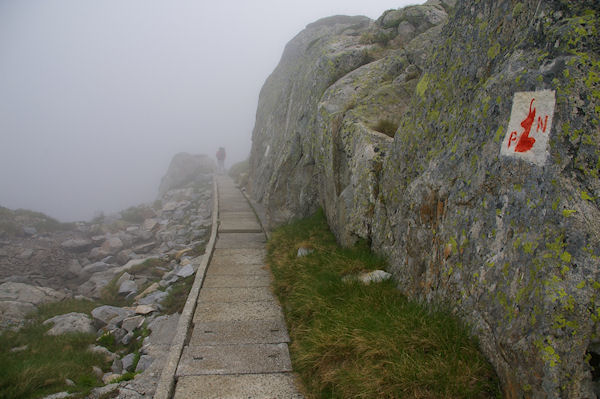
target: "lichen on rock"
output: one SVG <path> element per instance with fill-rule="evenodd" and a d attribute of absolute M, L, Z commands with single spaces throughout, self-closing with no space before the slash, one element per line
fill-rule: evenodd
<path fill-rule="evenodd" d="M 323 206 L 332 229 L 341 243 L 350 244 L 360 237 L 370 241 L 374 250 L 387 256 L 395 279 L 406 294 L 427 300 L 448 302 L 469 323 L 499 375 L 507 397 L 592 397 L 600 388 L 600 331 L 598 306 L 600 239 L 600 24 L 596 1 L 494 1 L 482 2 L 429 1 L 423 5 L 388 11 L 375 22 L 361 17 L 332 17 L 308 26 L 288 44 L 281 61 L 261 90 L 250 161 L 250 194 L 265 205 L 272 226 L 308 214 Z M 545 161 L 538 164 L 501 155 L 500 147 L 507 131 L 515 92 L 555 91 L 556 102 Z M 392 139 L 374 129 L 382 119 L 399 125 Z M 530 128 L 544 123 L 530 106 Z"/>

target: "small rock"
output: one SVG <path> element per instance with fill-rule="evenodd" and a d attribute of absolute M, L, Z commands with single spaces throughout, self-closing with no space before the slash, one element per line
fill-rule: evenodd
<path fill-rule="evenodd" d="M 146 315 L 151 313 L 157 310 L 156 307 L 149 305 L 140 305 L 136 307 L 135 312 L 137 314 L 142 315 Z"/>
<path fill-rule="evenodd" d="M 138 300 L 143 297 L 155 291 L 159 288 L 159 284 L 157 283 L 153 283 L 141 293 L 136 296 L 135 299 Z"/>
<path fill-rule="evenodd" d="M 102 244 L 101 249 L 105 252 L 109 254 L 113 254 L 113 255 L 120 251 L 123 247 L 123 243 L 121 239 L 117 237 L 112 237 L 108 239 Z"/>
<path fill-rule="evenodd" d="M 79 275 L 82 271 L 82 267 L 77 259 L 72 259 L 69 264 L 68 269 L 69 272 L 75 275 Z"/>
<path fill-rule="evenodd" d="M 376 283 L 388 280 L 392 277 L 392 275 L 382 270 L 376 270 L 371 272 L 358 275 L 358 280 L 365 284 Z"/>
<path fill-rule="evenodd" d="M 153 219 L 147 219 L 143 222 L 142 227 L 145 230 L 150 231 L 154 229 L 158 224 L 158 221 L 159 220 L 151 218 Z"/>
<path fill-rule="evenodd" d="M 28 349 L 28 345 L 22 345 L 24 346 L 14 347 L 9 350 L 13 353 L 18 352 L 24 351 Z"/>
<path fill-rule="evenodd" d="M 127 296 L 131 294 L 137 293 L 137 286 L 135 282 L 136 281 L 128 280 L 123 282 L 122 282 L 119 287 L 118 293 L 123 296 Z"/>
<path fill-rule="evenodd" d="M 133 248 L 133 251 L 138 254 L 143 254 L 148 252 L 153 249 L 156 245 L 156 243 L 154 242 L 149 242 L 147 243 L 141 244 Z"/>
<path fill-rule="evenodd" d="M 66 378 L 65 380 L 65 384 L 68 386 L 75 386 L 74 380 L 73 382 L 71 379 Z"/>
<path fill-rule="evenodd" d="M 303 257 L 313 253 L 314 251 L 314 249 L 306 247 L 301 247 L 298 249 L 297 256 L 298 257 Z"/>
<path fill-rule="evenodd" d="M 37 229 L 34 227 L 24 227 L 23 230 L 24 234 L 28 236 L 32 236 L 36 234 L 37 234 Z"/>
<path fill-rule="evenodd" d="M 188 277 L 194 274 L 194 270 L 191 264 L 188 264 L 184 266 L 175 274 L 178 276 L 184 278 Z"/>
<path fill-rule="evenodd" d="M 97 399 L 102 398 L 111 397 L 112 394 L 119 389 L 119 384 L 115 383 L 101 387 L 95 388 L 91 391 L 89 396 L 87 397 L 90 398 Z"/>
<path fill-rule="evenodd" d="M 61 392 L 53 394 L 44 397 L 41 399 L 60 399 L 67 398 L 72 396 L 74 395 L 67 393 L 69 392 Z"/>
<path fill-rule="evenodd" d="M 168 296 L 167 292 L 161 291 L 156 291 L 152 293 L 137 301 L 141 305 L 156 305 L 158 304 Z"/>
<path fill-rule="evenodd" d="M 133 353 L 131 353 L 125 356 L 121 359 L 122 363 L 123 370 L 128 371 L 133 371 L 132 369 L 134 360 L 135 358 L 135 354 Z"/>
<path fill-rule="evenodd" d="M 106 348 L 102 346 L 98 345 L 91 345 L 88 347 L 88 351 L 104 355 L 107 360 L 112 360 L 118 357 L 117 356 L 117 355 Z"/>
<path fill-rule="evenodd" d="M 123 345 L 128 345 L 132 340 L 134 336 L 135 335 L 131 332 L 127 333 L 120 341 Z"/>
<path fill-rule="evenodd" d="M 84 238 L 73 238 L 62 242 L 61 245 L 65 250 L 76 252 L 83 252 L 88 250 L 94 245 L 92 241 Z"/>
<path fill-rule="evenodd" d="M 103 305 L 92 310 L 91 314 L 97 327 L 100 328 L 110 324 L 114 325 L 118 325 L 124 319 L 130 316 L 133 316 L 135 313 L 130 310 L 126 309 L 107 305 Z"/>
<path fill-rule="evenodd" d="M 142 315 L 137 315 L 123 320 L 122 324 L 122 328 L 131 333 L 132 332 L 136 329 L 140 328 L 143 324 L 145 319 Z"/>
<path fill-rule="evenodd" d="M 118 374 L 122 373 L 123 369 L 123 365 L 121 359 L 117 358 L 115 358 L 111 366 L 111 371 L 114 373 Z"/>
<path fill-rule="evenodd" d="M 46 335 L 56 336 L 68 333 L 95 333 L 96 331 L 92 324 L 92 321 L 88 315 L 81 313 L 72 312 L 67 314 L 55 316 L 43 322 L 44 325 L 55 324 L 52 328 L 46 332 Z"/>
<path fill-rule="evenodd" d="M 116 283 L 117 286 L 120 286 L 123 282 L 131 280 L 132 276 L 129 273 L 125 272 L 119 278 Z"/>
<path fill-rule="evenodd" d="M 152 356 L 146 355 L 142 355 L 139 360 L 135 370 L 137 372 L 142 372 L 146 370 L 152 363 L 154 359 Z"/>

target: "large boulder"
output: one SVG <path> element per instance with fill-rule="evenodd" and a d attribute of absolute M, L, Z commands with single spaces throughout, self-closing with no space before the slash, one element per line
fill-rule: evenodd
<path fill-rule="evenodd" d="M 21 283 L 11 282 L 0 284 L 0 301 L 7 301 L 26 302 L 35 305 L 45 303 L 61 301 L 67 297 L 65 293 L 46 287 L 39 287 Z"/>
<path fill-rule="evenodd" d="M 390 259 L 390 269 L 403 292 L 416 299 L 450 302 L 469 323 L 499 375 L 507 397 L 594 397 L 593 386 L 600 384 L 598 365 L 600 328 L 598 309 L 600 238 L 600 116 L 600 43 L 597 1 L 519 1 L 455 2 L 434 0 L 418 6 L 388 12 L 375 23 L 336 17 L 309 25 L 287 45 L 279 65 L 263 86 L 259 101 L 250 160 L 249 192 L 265 207 L 271 225 L 307 215 L 322 206 L 338 241 L 349 245 L 361 237 Z"/>
<path fill-rule="evenodd" d="M 215 169 L 215 165 L 214 160 L 206 155 L 193 155 L 186 153 L 178 153 L 172 159 L 167 172 L 161 181 L 159 188 L 159 197 L 161 197 L 170 190 L 180 188 L 197 180 L 201 175 L 212 174 Z"/>
<path fill-rule="evenodd" d="M 71 312 L 71 313 L 55 316 L 43 322 L 44 325 L 53 324 L 52 328 L 45 333 L 48 335 L 60 335 L 70 333 L 89 333 L 93 334 L 97 331 L 93 326 L 92 321 L 88 315 L 81 313 Z"/>
<path fill-rule="evenodd" d="M 22 326 L 27 315 L 37 310 L 37 305 L 53 302 L 57 302 L 65 299 L 67 295 L 59 291 L 46 287 L 39 287 L 17 282 L 7 282 L 0 285 L 0 329 L 8 328 L 17 329 Z"/>

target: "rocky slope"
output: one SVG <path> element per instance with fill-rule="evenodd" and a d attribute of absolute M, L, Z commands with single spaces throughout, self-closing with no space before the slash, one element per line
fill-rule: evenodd
<path fill-rule="evenodd" d="M 507 397 L 554 397 L 587 398 L 599 393 L 600 365 L 600 332 L 598 308 L 600 239 L 600 40 L 597 1 L 459 1 L 434 1 L 418 6 L 387 12 L 375 22 L 362 17 L 329 17 L 309 25 L 287 45 L 280 63 L 261 89 L 250 162 L 249 193 L 265 206 L 271 225 L 307 215 L 322 206 L 339 241 L 347 245 L 359 238 L 371 241 L 373 249 L 387 256 L 399 289 L 413 297 L 449 302 L 472 326 L 485 352 L 499 373 Z"/>
<path fill-rule="evenodd" d="M 161 190 L 158 200 L 152 205 L 143 205 L 125 210 L 118 215 L 97 218 L 92 222 L 63 225 L 40 214 L 27 211 L 4 211 L 2 219 L 10 229 L 3 229 L 3 240 L 0 244 L 0 274 L 3 278 L 0 285 L 0 329 L 19 329 L 26 321 L 26 316 L 42 304 L 71 298 L 107 302 L 125 303 L 124 306 L 99 306 L 90 313 L 92 317 L 79 313 L 60 315 L 44 322 L 50 327 L 48 334 L 57 335 L 75 331 L 98 333 L 99 342 L 113 342 L 119 345 L 128 345 L 134 339 L 144 339 L 138 362 L 134 353 L 112 353 L 100 346 L 91 349 L 105 354 L 113 363 L 110 371 L 97 371 L 105 384 L 128 372 L 138 372 L 134 380 L 110 385 L 96 391 L 92 397 L 112 392 L 113 396 L 132 398 L 151 396 L 161 372 L 178 319 L 178 314 L 164 315 L 165 300 L 177 282 L 193 275 L 201 261 L 211 224 L 212 196 L 212 175 L 215 165 L 207 157 L 177 154 L 161 183 Z M 199 173 L 198 159 L 203 164 Z M 150 335 L 143 335 L 146 327 Z"/>

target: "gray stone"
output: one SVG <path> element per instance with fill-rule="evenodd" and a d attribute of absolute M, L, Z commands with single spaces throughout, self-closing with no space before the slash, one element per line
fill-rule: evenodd
<path fill-rule="evenodd" d="M 62 242 L 61 245 L 64 249 L 75 252 L 84 252 L 88 250 L 93 246 L 93 242 L 91 240 L 84 238 L 72 238 L 74 239 L 69 239 Z"/>
<path fill-rule="evenodd" d="M 0 285 L 0 301 L 4 301 L 27 302 L 35 305 L 45 303 L 60 301 L 66 298 L 67 295 L 59 291 L 46 287 L 41 287 L 15 282 L 7 282 Z"/>
<path fill-rule="evenodd" d="M 77 259 L 73 259 L 69 262 L 68 271 L 71 273 L 78 276 L 79 275 L 82 273 L 82 267 Z"/>
<path fill-rule="evenodd" d="M 118 237 L 111 237 L 105 241 L 102 245 L 101 248 L 104 252 L 109 254 L 113 254 L 113 255 L 120 251 L 123 247 L 123 243 L 121 239 Z"/>
<path fill-rule="evenodd" d="M 120 341 L 123 345 L 127 345 L 131 342 L 134 337 L 134 335 L 132 332 L 128 332 L 128 333 L 124 335 L 122 339 Z"/>
<path fill-rule="evenodd" d="M 102 346 L 98 345 L 90 345 L 88 348 L 89 351 L 94 353 L 98 353 L 99 354 L 104 355 L 107 360 L 113 360 L 117 358 L 117 355 L 106 348 Z"/>
<path fill-rule="evenodd" d="M 6 301 L 0 301 L 0 329 L 17 329 L 21 328 L 27 315 L 37 310 L 36 306 L 28 302 Z"/>
<path fill-rule="evenodd" d="M 123 370 L 130 371 L 134 371 L 133 368 L 134 358 L 135 360 L 135 354 L 131 353 L 121 358 L 122 366 Z"/>
<path fill-rule="evenodd" d="M 312 254 L 314 251 L 314 249 L 305 247 L 300 247 L 297 252 L 297 257 L 303 257 Z"/>
<path fill-rule="evenodd" d="M 41 399 L 61 399 L 68 398 L 74 396 L 74 394 L 71 394 L 67 392 L 60 392 L 53 394 L 44 397 Z"/>
<path fill-rule="evenodd" d="M 120 358 L 115 358 L 111 366 L 111 370 L 112 372 L 117 374 L 121 374 L 123 370 L 123 364 Z"/>
<path fill-rule="evenodd" d="M 139 328 L 143 325 L 145 319 L 142 315 L 137 315 L 132 317 L 127 318 L 122 321 L 122 328 L 129 332 L 133 332 L 135 330 Z"/>
<path fill-rule="evenodd" d="M 161 291 L 155 291 L 137 301 L 141 305 L 157 305 L 168 296 L 167 292 Z"/>
<path fill-rule="evenodd" d="M 141 315 L 147 315 L 157 310 L 157 307 L 153 305 L 149 305 L 143 304 L 145 305 L 138 305 L 135 309 L 135 313 Z"/>
<path fill-rule="evenodd" d="M 120 377 L 121 375 L 117 373 L 107 373 L 103 375 L 102 380 L 104 384 L 108 384 L 112 381 Z"/>
<path fill-rule="evenodd" d="M 44 325 L 53 324 L 52 328 L 45 333 L 48 335 L 60 335 L 68 333 L 87 333 L 94 334 L 97 330 L 92 326 L 92 321 L 88 315 L 81 313 L 70 312 L 72 313 L 55 316 L 43 322 Z"/>
<path fill-rule="evenodd" d="M 158 220 L 153 218 L 151 218 L 145 220 L 142 226 L 142 228 L 148 231 L 152 231 L 154 228 L 158 226 Z"/>
<path fill-rule="evenodd" d="M 150 367 L 150 366 L 154 360 L 155 359 L 151 356 L 147 355 L 141 355 L 135 370 L 137 372 L 143 372 Z"/>
<path fill-rule="evenodd" d="M 187 264 L 179 269 L 176 273 L 176 275 L 182 278 L 185 278 L 190 276 L 194 274 L 195 273 L 194 269 L 191 264 Z"/>
<path fill-rule="evenodd" d="M 126 318 L 134 315 L 134 312 L 130 310 L 122 308 L 106 305 L 104 305 L 93 309 L 91 313 L 95 323 L 98 328 L 103 327 L 107 325 L 115 325 L 117 326 Z"/>
<path fill-rule="evenodd" d="M 376 283 L 388 280 L 392 277 L 392 275 L 382 270 L 377 270 L 367 273 L 362 273 L 357 277 L 360 282 L 367 285 L 372 283 Z"/>
<path fill-rule="evenodd" d="M 100 261 L 101 262 L 96 262 L 91 264 L 84 267 L 83 266 L 82 272 L 87 274 L 91 274 L 99 272 L 103 272 L 109 269 L 111 267 L 108 264 Z"/>
<path fill-rule="evenodd" d="M 116 282 L 116 285 L 119 286 L 125 282 L 126 281 L 128 281 L 132 279 L 132 277 L 129 273 L 125 272 L 119 277 Z"/>
<path fill-rule="evenodd" d="M 24 234 L 28 236 L 32 236 L 36 234 L 37 234 L 37 229 L 34 227 L 24 227 L 23 230 Z"/>
<path fill-rule="evenodd" d="M 137 285 L 135 281 L 130 280 L 126 280 L 120 284 L 119 289 L 118 291 L 119 295 L 126 296 L 137 293 Z"/>

